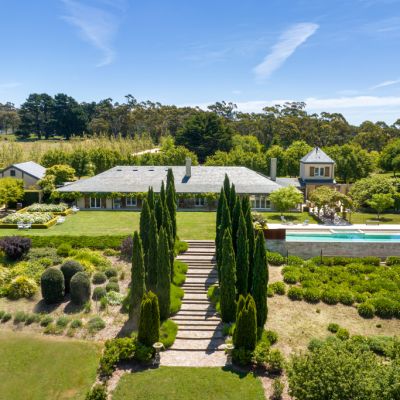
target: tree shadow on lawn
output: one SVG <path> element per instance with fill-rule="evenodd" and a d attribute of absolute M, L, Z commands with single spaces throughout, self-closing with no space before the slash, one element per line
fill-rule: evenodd
<path fill-rule="evenodd" d="M 33 311 L 36 313 L 40 313 L 49 314 L 53 312 L 57 309 L 61 307 L 63 307 L 62 306 L 64 302 L 60 303 L 50 304 L 46 303 L 44 299 L 41 299 L 34 307 Z"/>
<path fill-rule="evenodd" d="M 221 368 L 222 371 L 236 375 L 238 378 L 242 379 L 246 378 L 249 374 L 253 375 L 257 375 L 255 371 L 250 369 L 249 367 L 242 367 L 237 365 L 234 365 L 230 366 L 225 366 Z"/>

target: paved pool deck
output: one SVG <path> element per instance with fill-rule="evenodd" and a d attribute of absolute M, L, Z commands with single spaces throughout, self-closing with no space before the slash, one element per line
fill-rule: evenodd
<path fill-rule="evenodd" d="M 271 229 L 286 229 L 287 232 L 303 232 L 326 233 L 332 233 L 332 231 L 338 232 L 343 231 L 357 231 L 373 233 L 400 233 L 400 224 L 384 224 L 380 225 L 374 224 L 375 225 L 358 224 L 342 226 L 333 225 L 311 224 L 307 225 L 297 224 L 274 224 L 268 223 L 268 227 Z"/>

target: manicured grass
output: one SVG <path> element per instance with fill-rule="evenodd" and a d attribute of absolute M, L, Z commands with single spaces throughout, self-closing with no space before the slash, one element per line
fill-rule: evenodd
<path fill-rule="evenodd" d="M 352 224 L 400 224 L 400 214 L 381 214 L 379 221 L 376 213 L 352 213 L 350 220 Z"/>
<path fill-rule="evenodd" d="M 113 400 L 187 400 L 187 399 L 194 400 L 241 400 L 245 399 L 258 400 L 265 400 L 262 384 L 254 375 L 215 368 L 162 367 L 154 370 L 148 370 L 131 374 L 127 374 L 122 377 L 113 395 Z"/>
<path fill-rule="evenodd" d="M 289 221 L 295 223 L 302 223 L 306 220 L 308 220 L 310 224 L 315 224 L 319 222 L 312 216 L 307 212 L 286 212 L 288 213 L 283 213 L 283 215 L 287 221 Z M 281 213 L 271 212 L 262 212 L 264 213 L 260 213 L 267 219 L 267 222 L 272 223 L 281 223 Z"/>
<path fill-rule="evenodd" d="M 84 399 L 86 391 L 90 388 L 95 379 L 100 352 L 99 346 L 92 343 L 68 340 L 52 340 L 48 338 L 34 337 L 19 333 L 0 332 L 0 398 L 4 399 L 23 400 Z"/>

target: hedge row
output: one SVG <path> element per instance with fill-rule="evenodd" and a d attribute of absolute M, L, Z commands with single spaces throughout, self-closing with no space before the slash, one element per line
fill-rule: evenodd
<path fill-rule="evenodd" d="M 74 248 L 81 248 L 104 249 L 109 248 L 120 249 L 122 241 L 126 238 L 126 235 L 115 235 L 93 236 L 71 236 L 65 235 L 43 236 L 32 236 L 24 235 L 32 240 L 32 247 L 56 247 L 56 248 L 62 244 L 66 243 L 70 244 Z"/>

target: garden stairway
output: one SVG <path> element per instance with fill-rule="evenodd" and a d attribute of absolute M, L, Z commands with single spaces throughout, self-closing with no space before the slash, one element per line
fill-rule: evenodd
<path fill-rule="evenodd" d="M 214 241 L 187 241 L 189 246 L 187 251 L 176 258 L 188 264 L 188 270 L 186 280 L 182 287 L 185 293 L 180 311 L 171 319 L 178 324 L 178 332 L 175 342 L 172 347 L 161 355 L 161 365 L 174 366 L 190 366 L 194 367 L 209 366 L 225 366 L 226 356 L 224 352 L 224 339 L 222 331 L 222 323 L 214 307 L 207 298 L 207 291 L 210 286 L 218 282 L 215 257 L 215 246 Z"/>

